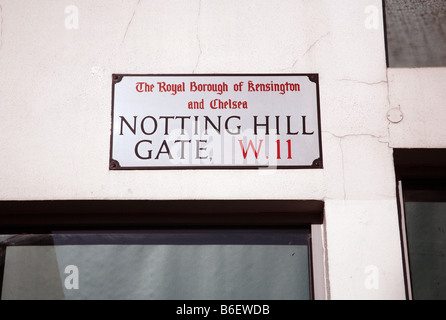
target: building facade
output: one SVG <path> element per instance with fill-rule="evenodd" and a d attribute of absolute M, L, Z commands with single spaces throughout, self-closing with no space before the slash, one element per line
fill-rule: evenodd
<path fill-rule="evenodd" d="M 422 19 L 412 25 L 401 15 L 410 10 L 408 1 L 353 0 L 220 1 L 94 0 L 52 1 L 0 0 L 0 94 L 1 126 L 0 189 L 3 254 L 2 298 L 23 298 L 16 285 L 22 275 L 10 270 L 41 249 L 34 245 L 15 253 L 11 236 L 24 233 L 35 234 L 57 230 L 157 229 L 157 231 L 198 229 L 202 231 L 219 230 L 271 231 L 300 230 L 293 240 L 305 249 L 302 253 L 304 278 L 296 278 L 295 283 L 309 281 L 301 296 L 290 287 L 286 297 L 324 299 L 413 299 L 406 229 L 402 223 L 401 196 L 404 185 L 398 175 L 399 169 L 419 164 L 414 159 L 431 159 L 429 152 L 438 151 L 437 162 L 426 167 L 437 168 L 428 178 L 442 173 L 441 151 L 446 148 L 445 120 L 446 76 L 444 49 L 445 6 L 443 1 L 430 1 L 430 7 L 418 7 L 412 10 L 436 16 L 429 34 L 436 38 L 435 30 L 443 30 L 439 37 L 421 45 L 416 38 Z M 115 170 L 110 165 L 112 127 L 114 75 L 186 75 L 192 79 L 206 75 L 227 75 L 230 79 L 243 75 L 279 75 L 314 74 L 318 76 L 319 128 L 323 165 L 315 168 L 194 168 Z M 281 267 L 280 258 L 262 249 L 261 258 L 253 253 L 252 264 L 266 264 L 256 275 L 273 278 L 271 288 L 287 287 L 273 275 L 290 273 L 286 266 Z M 81 263 L 70 261 L 66 247 L 58 249 L 65 262 L 54 268 L 62 287 L 68 276 L 79 274 L 81 281 L 77 290 L 75 281 L 58 297 L 73 298 L 82 290 L 83 269 L 64 269 Z M 182 258 L 165 264 L 170 276 L 180 273 L 173 265 L 188 264 L 187 257 L 195 256 L 217 261 L 216 254 L 182 248 L 181 237 L 170 234 L 172 250 L 184 249 Z M 244 250 L 233 252 L 217 265 L 237 270 L 237 260 L 228 257 L 247 256 Z M 169 284 L 170 291 L 150 297 L 168 299 L 173 288 L 186 280 L 181 278 Z M 216 298 L 242 298 L 228 285 L 226 293 Z M 53 259 L 54 253 L 41 251 L 40 258 Z M 93 244 L 88 254 L 100 257 Z M 132 129 L 131 115 L 123 129 Z M 395 162 L 395 151 L 399 152 L 401 162 Z M 236 274 L 228 277 L 235 280 L 242 276 Z M 252 281 L 252 290 L 260 290 Z"/>

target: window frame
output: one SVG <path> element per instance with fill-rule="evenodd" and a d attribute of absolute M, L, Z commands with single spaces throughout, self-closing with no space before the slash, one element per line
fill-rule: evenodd
<path fill-rule="evenodd" d="M 324 202 L 317 200 L 38 200 L 34 201 L 0 201 L 0 234 L 18 234 L 43 235 L 55 232 L 93 231 L 180 230 L 287 230 L 306 228 L 309 232 L 309 257 L 310 299 L 316 300 L 326 299 L 323 238 L 322 228 L 324 212 Z M 3 280 L 3 266 L 0 267 L 0 284 Z"/>
<path fill-rule="evenodd" d="M 407 227 L 405 209 L 405 201 L 413 201 L 418 202 L 429 201 L 446 201 L 446 149 L 430 149 L 426 148 L 400 149 L 393 149 L 394 159 L 396 183 L 396 192 L 400 226 L 400 233 L 403 269 L 406 291 L 406 300 L 414 300 L 409 254 L 409 249 L 407 235 Z"/>

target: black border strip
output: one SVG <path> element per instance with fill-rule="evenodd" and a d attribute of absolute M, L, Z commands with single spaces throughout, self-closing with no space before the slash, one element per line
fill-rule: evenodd
<path fill-rule="evenodd" d="M 407 277 L 412 278 L 411 272 L 407 273 L 407 266 L 410 271 L 410 257 L 406 255 L 403 245 L 403 230 L 407 232 L 407 220 L 404 226 L 401 220 L 406 220 L 404 216 L 403 218 L 405 203 L 409 201 L 421 202 L 426 201 L 446 201 L 446 148 L 395 148 L 393 152 L 395 170 L 396 186 L 396 191 L 399 221 L 404 272 L 406 300 L 410 297 L 409 292 L 413 292 L 412 281 L 408 284 Z M 399 180 L 402 184 L 402 190 L 399 189 Z M 402 195 L 402 199 L 400 199 L 400 191 Z M 408 246 L 407 251 L 411 250 Z M 406 257 L 408 264 L 406 266 Z"/>
<path fill-rule="evenodd" d="M 112 76 L 111 114 L 110 146 L 109 161 L 109 170 L 217 170 L 261 169 L 319 169 L 323 169 L 322 142 L 321 116 L 320 107 L 319 73 L 274 73 L 270 74 L 240 73 L 224 73 L 189 74 L 129 74 L 113 73 Z M 150 77 L 226 77 L 231 76 L 235 77 L 240 76 L 272 76 L 308 76 L 309 80 L 316 84 L 317 113 L 318 127 L 319 158 L 315 159 L 311 165 L 286 165 L 264 166 L 161 166 L 157 167 L 149 166 L 121 167 L 118 162 L 113 157 L 113 139 L 114 125 L 113 127 L 114 110 L 115 84 L 120 82 L 124 76 L 135 77 L 133 76 Z"/>
<path fill-rule="evenodd" d="M 383 27 L 383 31 L 384 41 L 385 51 L 386 67 L 388 68 L 390 67 L 388 47 L 387 31 L 386 12 L 386 0 L 382 0 L 382 9 Z"/>
<path fill-rule="evenodd" d="M 428 179 L 433 180 L 437 180 L 446 179 L 446 148 L 436 148 L 432 149 L 424 148 L 408 148 L 406 149 L 394 149 L 393 154 L 396 178 L 404 181 L 404 188 L 406 185 L 408 180 L 424 180 Z"/>

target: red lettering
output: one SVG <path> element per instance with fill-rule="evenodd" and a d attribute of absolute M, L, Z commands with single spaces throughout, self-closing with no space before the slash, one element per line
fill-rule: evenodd
<path fill-rule="evenodd" d="M 249 149 L 251 148 L 253 150 L 256 160 L 258 157 L 258 155 L 260 151 L 263 140 L 258 140 L 260 141 L 257 151 L 254 147 L 252 140 L 249 140 L 248 146 L 245 151 L 245 149 L 242 140 L 238 140 L 242 150 L 244 160 L 245 159 L 246 159 Z"/>
<path fill-rule="evenodd" d="M 139 92 L 143 92 L 143 84 L 146 84 L 143 82 L 137 82 L 136 85 L 136 90 Z"/>

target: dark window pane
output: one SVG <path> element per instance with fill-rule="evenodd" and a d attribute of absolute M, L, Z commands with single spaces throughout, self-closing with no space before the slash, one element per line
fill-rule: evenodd
<path fill-rule="evenodd" d="M 0 236 L 0 246 L 3 250 L 3 272 L 2 299 L 149 299 L 153 300 L 230 299 L 260 300 L 267 299 L 293 300 L 310 299 L 309 229 L 293 230 L 171 230 L 124 233 L 116 232 L 55 234 L 47 235 L 22 235 Z"/>
<path fill-rule="evenodd" d="M 405 205 L 409 257 L 413 295 L 413 299 L 446 300 L 446 294 L 446 202 L 406 202 Z"/>

